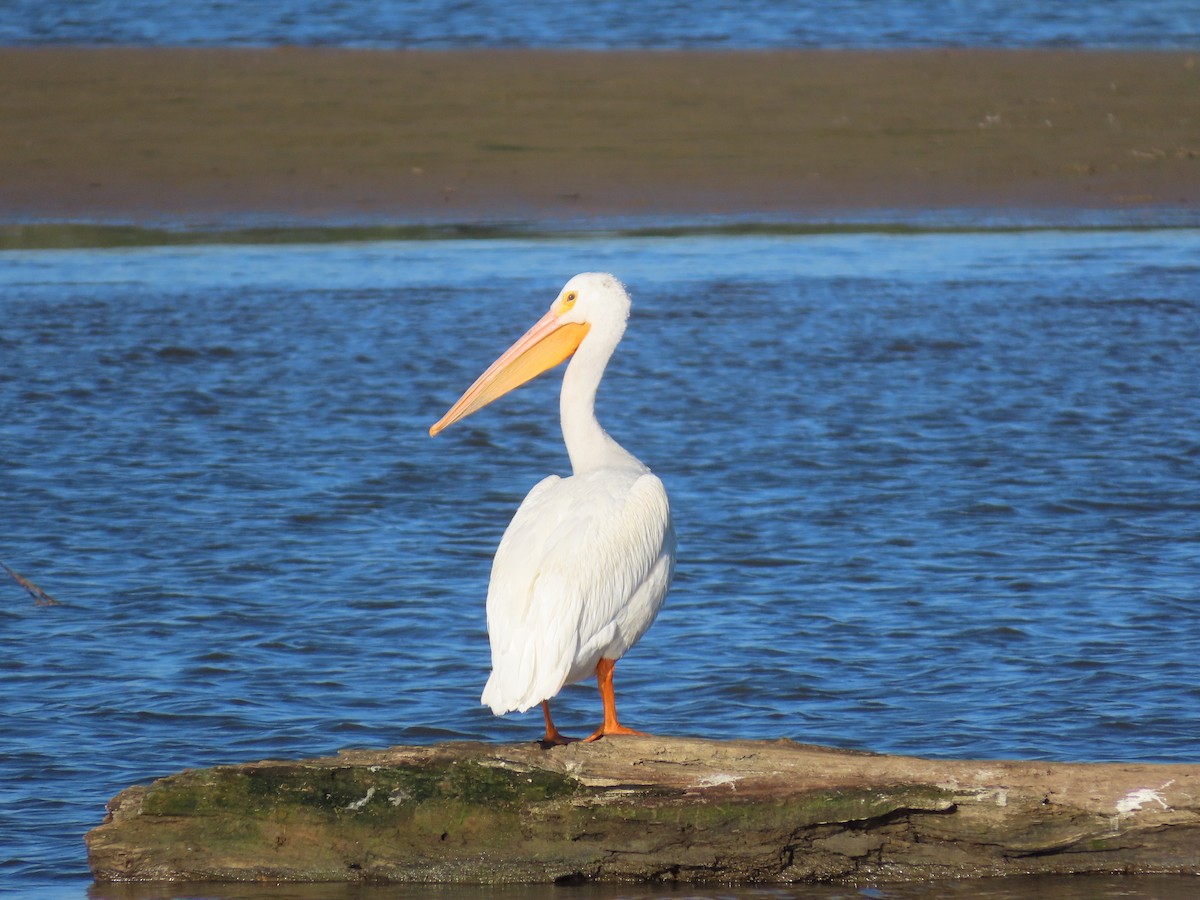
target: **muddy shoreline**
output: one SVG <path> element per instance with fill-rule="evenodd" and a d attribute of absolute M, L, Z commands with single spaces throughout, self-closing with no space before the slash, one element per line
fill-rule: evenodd
<path fill-rule="evenodd" d="M 277 222 L 418 222 L 585 221 L 595 218 L 763 216 L 805 220 L 877 210 L 1200 209 L 1200 53 L 1002 50 L 725 52 L 671 51 L 391 51 L 312 49 L 7 48 L 0 50 L 0 102 L 7 140 L 0 142 L 0 222 L 63 221 L 152 223 Z"/>

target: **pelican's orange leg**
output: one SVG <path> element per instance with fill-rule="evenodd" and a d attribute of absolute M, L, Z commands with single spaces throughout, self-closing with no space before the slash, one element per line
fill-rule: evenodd
<path fill-rule="evenodd" d="M 552 721 L 548 700 L 544 700 L 541 705 L 543 710 L 546 729 L 546 734 L 542 741 L 545 744 L 554 746 L 559 745 L 564 745 L 578 740 L 578 739 L 566 737 L 559 732 Z"/>
<path fill-rule="evenodd" d="M 621 726 L 618 720 L 615 705 L 615 694 L 613 686 L 613 672 L 616 661 L 602 658 L 597 665 L 597 680 L 604 708 L 604 723 L 597 731 L 587 738 L 584 742 L 592 742 L 603 736 L 610 735 L 644 735 L 644 733 Z"/>

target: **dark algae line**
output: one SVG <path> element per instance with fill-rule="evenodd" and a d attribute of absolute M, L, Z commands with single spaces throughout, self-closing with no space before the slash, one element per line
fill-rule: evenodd
<path fill-rule="evenodd" d="M 867 234 L 913 235 L 1066 232 L 1087 233 L 1186 230 L 1197 227 L 1189 224 L 1058 224 L 924 225 L 885 221 L 846 222 L 810 222 L 690 224 L 619 227 L 567 225 L 558 228 L 520 223 L 340 226 L 296 226 L 200 229 L 76 223 L 41 223 L 0 225 L 0 251 L 101 249 L 227 245 L 310 245 L 398 241 L 403 242 L 457 240 L 620 238 L 662 238 L 772 236 L 786 237 Z"/>

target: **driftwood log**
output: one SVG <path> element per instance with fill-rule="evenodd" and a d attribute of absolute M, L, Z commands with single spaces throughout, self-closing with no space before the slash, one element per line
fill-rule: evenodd
<path fill-rule="evenodd" d="M 110 803 L 105 821 L 86 836 L 93 873 L 100 881 L 380 881 L 481 883 L 607 881 L 656 881 L 774 883 L 825 881 L 857 883 L 1040 873 L 1200 873 L 1200 765 L 1096 764 L 927 760 L 775 742 L 632 737 L 559 747 L 465 743 L 342 752 L 337 757 L 231 765 L 183 772 L 122 791 Z"/>

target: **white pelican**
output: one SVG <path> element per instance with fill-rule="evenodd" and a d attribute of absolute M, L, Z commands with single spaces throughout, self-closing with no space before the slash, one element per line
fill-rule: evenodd
<path fill-rule="evenodd" d="M 675 540 L 666 492 L 661 481 L 603 430 L 593 413 L 596 393 L 608 361 L 624 333 L 631 303 L 624 286 L 612 275 L 586 272 L 568 280 L 546 314 L 480 376 L 430 431 L 431 436 L 575 354 L 564 374 L 560 398 L 561 426 L 573 473 L 565 478 L 550 474 L 528 493 L 505 532 L 494 558 L 486 604 L 493 668 L 480 700 L 498 715 L 542 704 L 548 744 L 566 743 L 552 722 L 548 701 L 566 685 L 596 674 L 604 711 L 604 724 L 586 740 L 614 734 L 638 734 L 618 723 L 612 679 L 614 665 L 649 628 L 663 603 L 674 569 Z"/>

